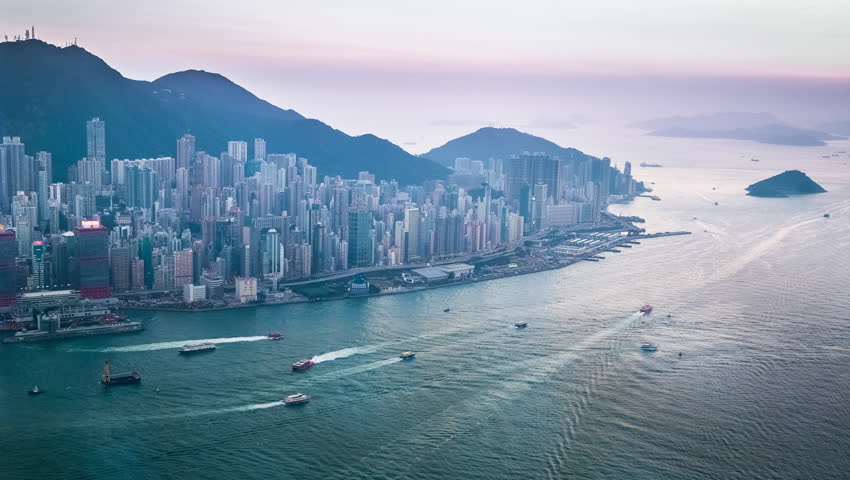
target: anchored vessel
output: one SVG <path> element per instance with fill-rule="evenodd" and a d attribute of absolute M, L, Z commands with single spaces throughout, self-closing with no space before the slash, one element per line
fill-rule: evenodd
<path fill-rule="evenodd" d="M 285 406 L 291 406 L 306 403 L 310 401 L 310 397 L 307 395 L 301 393 L 298 393 L 285 397 L 283 401 Z"/>
<path fill-rule="evenodd" d="M 402 352 L 399 356 L 399 358 L 404 359 L 410 359 L 414 358 L 416 354 L 415 352 L 405 351 L 406 352 Z"/>
<path fill-rule="evenodd" d="M 191 344 L 187 344 L 182 347 L 179 351 L 180 354 L 187 354 L 203 352 L 207 352 L 215 350 L 218 347 L 213 343 L 205 342 L 207 343 Z"/>
<path fill-rule="evenodd" d="M 525 328 L 528 326 L 528 322 L 522 321 L 521 322 L 517 322 L 513 325 L 517 328 Z"/>
<path fill-rule="evenodd" d="M 652 305 L 646 304 L 641 307 L 640 308 L 640 313 L 647 314 L 651 313 L 653 309 Z"/>
<path fill-rule="evenodd" d="M 109 362 L 107 360 L 104 366 L 101 383 L 106 386 L 111 386 L 133 384 L 140 383 L 141 377 L 137 371 L 127 372 L 123 373 L 111 374 Z"/>
<path fill-rule="evenodd" d="M 310 359 L 303 359 L 291 365 L 293 370 L 298 371 L 306 370 L 312 367 L 315 363 Z"/>

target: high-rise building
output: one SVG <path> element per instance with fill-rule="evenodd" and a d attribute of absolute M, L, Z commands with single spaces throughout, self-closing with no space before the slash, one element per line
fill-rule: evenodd
<path fill-rule="evenodd" d="M 128 247 L 114 247 L 110 249 L 111 276 L 112 286 L 114 291 L 121 292 L 129 290 L 131 285 L 130 269 L 130 253 Z"/>
<path fill-rule="evenodd" d="M 174 287 L 181 287 L 187 284 L 191 284 L 193 280 L 193 251 L 189 248 L 188 248 L 173 252 L 174 274 Z"/>
<path fill-rule="evenodd" d="M 109 230 L 97 221 L 82 221 L 81 226 L 75 228 L 75 234 L 77 246 L 75 255 L 79 266 L 79 275 L 80 297 L 86 299 L 102 299 L 111 297 L 109 262 Z"/>
<path fill-rule="evenodd" d="M 254 138 L 254 159 L 262 161 L 266 161 L 266 141 L 261 138 Z"/>
<path fill-rule="evenodd" d="M 350 268 L 370 266 L 371 254 L 371 247 L 370 234 L 372 219 L 371 213 L 365 210 L 350 210 L 348 218 L 348 267 Z"/>
<path fill-rule="evenodd" d="M 100 162 L 100 165 L 105 165 L 106 160 L 105 145 L 105 122 L 96 117 L 86 122 L 87 132 L 87 158 L 90 160 L 96 160 Z"/>
<path fill-rule="evenodd" d="M 185 134 L 184 136 L 177 140 L 177 149 L 176 168 L 183 168 L 188 171 L 195 156 L 195 147 L 196 141 L 195 137 L 189 134 Z"/>
<path fill-rule="evenodd" d="M 16 281 L 16 264 L 18 249 L 16 235 L 15 231 L 0 224 L 0 308 L 9 307 L 16 303 L 17 288 Z"/>
<path fill-rule="evenodd" d="M 404 226 L 404 230 L 407 235 L 407 246 L 406 259 L 409 263 L 420 258 L 419 246 L 420 234 L 420 210 L 417 208 L 409 208 L 405 210 Z"/>
<path fill-rule="evenodd" d="M 32 263 L 33 279 L 35 288 L 39 290 L 46 288 L 45 262 L 44 259 L 45 250 L 43 241 L 37 240 L 32 243 L 32 254 L 31 252 Z"/>
<path fill-rule="evenodd" d="M 10 202 L 11 198 L 19 189 L 19 181 L 18 177 L 25 155 L 24 145 L 21 141 L 19 137 L 3 137 L 0 147 L 0 211 L 6 213 L 10 213 Z"/>
<path fill-rule="evenodd" d="M 561 198 L 562 183 L 562 162 L 558 159 L 542 153 L 524 153 L 511 158 L 508 163 L 508 168 L 506 190 L 506 198 L 510 201 L 521 201 L 522 187 L 546 183 L 548 196 L 553 204 L 559 203 Z"/>
<path fill-rule="evenodd" d="M 237 162 L 244 164 L 248 159 L 247 142 L 243 141 L 228 141 L 228 154 Z"/>

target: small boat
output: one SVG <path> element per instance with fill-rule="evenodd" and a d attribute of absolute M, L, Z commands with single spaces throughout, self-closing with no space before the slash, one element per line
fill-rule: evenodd
<path fill-rule="evenodd" d="M 315 363 L 310 359 L 302 359 L 292 364 L 292 370 L 297 371 L 301 371 L 306 370 L 312 367 Z"/>
<path fill-rule="evenodd" d="M 28 390 L 28 395 L 32 396 L 36 396 L 45 393 L 45 391 L 43 390 L 39 390 L 38 386 L 36 384 L 29 392 Z"/>
<path fill-rule="evenodd" d="M 400 354 L 399 357 L 400 358 L 404 360 L 411 359 L 415 357 L 416 353 L 414 352 L 409 351 L 405 351 Z"/>
<path fill-rule="evenodd" d="M 310 401 L 310 396 L 300 393 L 290 395 L 284 398 L 283 402 L 285 406 L 290 406 L 302 404 L 306 403 Z"/>
<path fill-rule="evenodd" d="M 281 333 L 277 332 L 272 332 L 267 335 L 268 340 L 281 340 L 283 339 L 283 335 Z"/>
<path fill-rule="evenodd" d="M 186 344 L 179 350 L 179 354 L 187 354 L 205 352 L 209 352 L 213 351 L 217 348 L 216 344 L 208 342 L 203 343 L 195 344 Z"/>
<path fill-rule="evenodd" d="M 826 213 L 822 216 L 825 218 L 830 218 L 830 214 L 828 213 Z"/>
<path fill-rule="evenodd" d="M 519 321 L 521 322 L 517 322 L 513 325 L 517 328 L 522 329 L 520 328 L 525 328 L 528 326 L 528 322 L 524 321 Z"/>
<path fill-rule="evenodd" d="M 648 352 L 653 352 L 657 351 L 658 347 L 655 345 L 651 343 L 645 343 L 641 345 L 641 350 Z"/>
<path fill-rule="evenodd" d="M 644 305 L 639 308 L 640 313 L 647 314 L 651 313 L 653 309 L 653 308 L 651 305 L 647 304 Z"/>
<path fill-rule="evenodd" d="M 442 311 L 445 313 L 446 313 L 450 312 L 450 308 L 446 308 Z"/>
<path fill-rule="evenodd" d="M 716 207 L 717 205 L 718 207 L 719 203 L 715 201 L 714 204 Z"/>

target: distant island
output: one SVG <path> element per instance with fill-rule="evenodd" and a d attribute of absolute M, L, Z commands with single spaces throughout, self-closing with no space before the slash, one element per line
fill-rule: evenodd
<path fill-rule="evenodd" d="M 822 193 L 827 191 L 807 176 L 806 174 L 798 170 L 790 170 L 753 184 L 749 186 L 745 189 L 749 196 L 782 198 L 795 195 Z"/>
<path fill-rule="evenodd" d="M 799 146 L 824 146 L 826 141 L 847 139 L 818 130 L 801 128 L 783 123 L 780 119 L 770 113 L 727 112 L 687 117 L 679 116 L 655 119 L 636 123 L 630 126 L 650 131 L 647 135 L 686 138 L 708 138 L 748 140 L 768 144 Z"/>

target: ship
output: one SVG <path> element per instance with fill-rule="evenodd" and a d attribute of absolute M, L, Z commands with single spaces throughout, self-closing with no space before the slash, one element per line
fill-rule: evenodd
<path fill-rule="evenodd" d="M 268 340 L 281 340 L 283 339 L 283 335 L 281 333 L 277 332 L 272 332 L 267 335 Z"/>
<path fill-rule="evenodd" d="M 40 390 L 37 385 L 35 385 L 32 390 L 28 391 L 28 395 L 32 396 L 36 396 L 45 393 L 45 391 L 44 390 Z"/>
<path fill-rule="evenodd" d="M 306 403 L 310 401 L 310 396 L 300 393 L 295 393 L 297 394 L 290 395 L 284 398 L 283 402 L 285 406 L 290 406 L 302 404 Z"/>
<path fill-rule="evenodd" d="M 415 352 L 405 351 L 400 354 L 399 357 L 400 358 L 404 360 L 414 358 L 416 354 Z"/>
<path fill-rule="evenodd" d="M 653 352 L 657 351 L 658 347 L 655 345 L 651 343 L 645 343 L 641 345 L 641 350 L 648 352 Z"/>
<path fill-rule="evenodd" d="M 659 164 L 655 164 L 643 162 L 639 165 L 642 167 L 647 168 L 659 168 L 663 166 Z"/>
<path fill-rule="evenodd" d="M 111 374 L 109 362 L 106 360 L 104 367 L 101 382 L 104 386 L 112 386 L 134 384 L 140 383 L 141 377 L 137 371 L 128 372 L 113 374 Z"/>
<path fill-rule="evenodd" d="M 653 309 L 653 308 L 651 305 L 647 304 L 644 305 L 639 308 L 640 313 L 647 314 L 651 313 Z"/>
<path fill-rule="evenodd" d="M 824 213 L 823 216 L 825 218 L 830 218 L 831 215 L 828 213 Z"/>
<path fill-rule="evenodd" d="M 522 321 L 521 322 L 517 322 L 513 325 L 517 328 L 525 328 L 528 326 L 528 322 Z"/>
<path fill-rule="evenodd" d="M 214 351 L 217 347 L 215 343 L 204 342 L 206 343 L 192 344 L 187 344 L 182 347 L 179 351 L 180 354 L 187 354 L 203 352 L 207 352 Z"/>
<path fill-rule="evenodd" d="M 450 312 L 450 307 L 449 309 L 448 307 L 444 309 L 443 312 L 446 313 Z"/>
<path fill-rule="evenodd" d="M 16 343 L 34 343 L 75 338 L 102 335 L 144 331 L 144 326 L 138 322 L 120 322 L 112 324 L 92 325 L 57 329 L 53 331 L 47 330 L 24 330 L 16 332 L 14 336 L 4 338 L 2 342 L 7 344 Z"/>
<path fill-rule="evenodd" d="M 310 359 L 302 359 L 292 364 L 292 370 L 297 371 L 301 371 L 306 370 L 310 368 L 316 364 Z"/>

